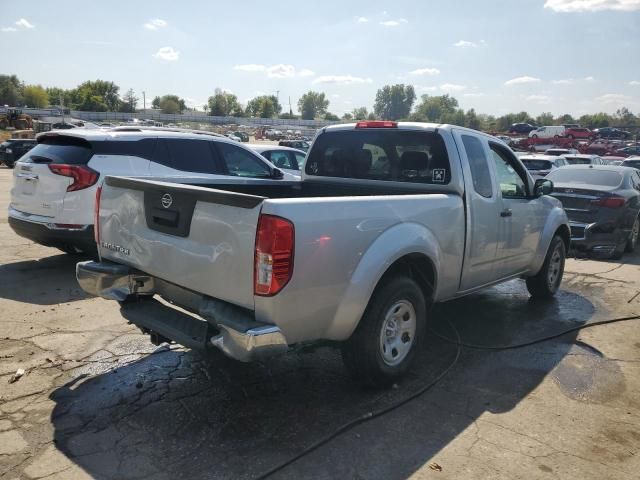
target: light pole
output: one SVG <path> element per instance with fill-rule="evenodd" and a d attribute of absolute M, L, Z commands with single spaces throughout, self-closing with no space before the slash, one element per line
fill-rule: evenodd
<path fill-rule="evenodd" d="M 146 115 L 146 92 L 144 91 L 142 91 L 143 97 L 143 109 Z"/>

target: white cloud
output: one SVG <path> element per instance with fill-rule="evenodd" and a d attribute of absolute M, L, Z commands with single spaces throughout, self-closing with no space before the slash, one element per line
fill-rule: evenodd
<path fill-rule="evenodd" d="M 486 94 L 479 92 L 475 93 L 467 93 L 463 94 L 464 97 L 477 98 L 482 97 L 486 96 L 484 95 Z"/>
<path fill-rule="evenodd" d="M 457 91 L 461 91 L 466 89 L 467 88 L 465 85 L 453 84 L 446 83 L 439 86 L 442 91 L 452 91 L 450 92 Z"/>
<path fill-rule="evenodd" d="M 17 30 L 16 28 L 12 27 L 2 27 L 1 31 L 7 33 L 12 32 L 16 32 Z"/>
<path fill-rule="evenodd" d="M 283 64 L 279 64 L 268 67 L 266 70 L 267 76 L 270 78 L 286 78 L 291 77 L 295 75 L 295 68 L 293 65 Z"/>
<path fill-rule="evenodd" d="M 362 17 L 357 17 L 356 20 L 357 23 L 365 23 L 369 22 L 369 19 L 361 16 Z"/>
<path fill-rule="evenodd" d="M 308 77 L 315 76 L 315 72 L 309 69 L 304 69 L 300 71 L 299 70 L 298 75 L 301 77 Z"/>
<path fill-rule="evenodd" d="M 633 86 L 638 86 L 640 85 L 640 81 L 636 80 L 635 80 L 628 82 L 628 85 Z"/>
<path fill-rule="evenodd" d="M 232 68 L 235 70 L 251 72 L 260 72 L 265 71 L 267 67 L 265 65 L 259 64 L 244 64 L 240 65 L 236 65 Z"/>
<path fill-rule="evenodd" d="M 539 78 L 537 78 L 529 76 L 520 76 L 522 77 L 517 77 L 507 81 L 505 83 L 506 86 L 510 86 L 531 83 L 537 83 L 541 81 Z"/>
<path fill-rule="evenodd" d="M 177 61 L 179 58 L 180 52 L 176 50 L 171 47 L 162 47 L 153 55 L 155 58 L 166 61 Z"/>
<path fill-rule="evenodd" d="M 415 86 L 416 90 L 420 92 L 433 92 L 437 90 L 439 88 L 435 86 Z"/>
<path fill-rule="evenodd" d="M 596 101 L 603 104 L 618 104 L 629 103 L 634 99 L 630 96 L 621 94 L 609 93 L 596 98 Z"/>
<path fill-rule="evenodd" d="M 167 22 L 164 20 L 157 18 L 155 18 L 144 24 L 143 27 L 149 30 L 156 30 L 167 26 Z"/>
<path fill-rule="evenodd" d="M 525 98 L 526 101 L 542 103 L 547 103 L 551 100 L 548 96 L 542 95 L 530 95 Z"/>
<path fill-rule="evenodd" d="M 15 22 L 15 25 L 17 25 L 17 26 L 29 29 L 33 29 L 34 27 L 34 25 L 30 23 L 30 22 L 23 18 L 22 18 Z"/>
<path fill-rule="evenodd" d="M 404 18 L 400 18 L 402 19 L 384 21 L 380 22 L 380 25 L 387 27 L 397 27 L 401 25 L 401 24 L 405 24 L 408 23 L 408 20 Z"/>
<path fill-rule="evenodd" d="M 551 83 L 558 85 L 569 85 L 574 83 L 574 80 L 572 79 L 562 79 L 558 80 L 553 80 Z"/>
<path fill-rule="evenodd" d="M 477 43 L 470 41 L 463 40 L 459 40 L 459 41 L 453 44 L 453 46 L 463 48 L 472 47 L 470 48 L 475 48 L 479 46 Z"/>
<path fill-rule="evenodd" d="M 357 77 L 350 75 L 324 75 L 326 76 L 321 76 L 315 79 L 313 83 L 316 84 L 327 84 L 348 85 L 370 83 L 372 83 L 372 78 L 367 78 Z"/>
<path fill-rule="evenodd" d="M 435 68 L 422 68 L 411 71 L 410 74 L 415 75 L 424 75 L 431 76 L 436 75 L 441 73 L 439 69 Z"/>
<path fill-rule="evenodd" d="M 584 78 L 585 81 L 589 81 L 590 82 L 595 80 L 593 76 L 588 76 Z"/>
<path fill-rule="evenodd" d="M 640 10 L 640 0 L 546 0 L 543 8 L 548 8 L 554 11 L 566 13 L 575 12 L 593 12 L 606 10 L 623 11 L 627 11 Z"/>

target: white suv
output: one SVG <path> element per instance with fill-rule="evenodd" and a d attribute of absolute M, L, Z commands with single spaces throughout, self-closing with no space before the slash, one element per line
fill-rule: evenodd
<path fill-rule="evenodd" d="M 86 130 L 80 129 L 44 133 L 38 136 L 38 144 L 16 163 L 9 213 L 9 224 L 17 234 L 44 245 L 58 248 L 66 252 L 95 251 L 93 220 L 96 190 L 105 175 L 165 177 L 169 176 L 207 178 L 216 179 L 238 177 L 263 179 L 267 181 L 298 181 L 299 177 L 281 171 L 260 155 L 236 142 L 215 134 L 141 127 L 122 127 L 108 130 Z"/>

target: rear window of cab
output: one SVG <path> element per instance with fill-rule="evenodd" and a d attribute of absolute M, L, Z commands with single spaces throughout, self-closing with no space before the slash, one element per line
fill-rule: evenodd
<path fill-rule="evenodd" d="M 331 131 L 320 134 L 316 139 L 305 164 L 305 173 L 310 176 L 318 176 L 434 184 L 448 184 L 451 178 L 450 165 L 444 141 L 440 135 L 434 132 L 414 131 L 381 128 L 371 129 Z"/>

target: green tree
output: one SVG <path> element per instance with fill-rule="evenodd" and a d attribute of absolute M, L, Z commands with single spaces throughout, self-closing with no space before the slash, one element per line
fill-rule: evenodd
<path fill-rule="evenodd" d="M 246 110 L 247 115 L 250 116 L 265 118 L 270 118 L 281 113 L 282 107 L 279 103 L 277 97 L 273 95 L 262 95 L 254 98 L 248 102 Z"/>
<path fill-rule="evenodd" d="M 408 118 L 416 98 L 414 87 L 411 85 L 398 84 L 394 85 L 386 85 L 377 91 L 374 107 L 374 111 L 377 117 L 387 120 L 398 120 Z"/>
<path fill-rule="evenodd" d="M 186 108 L 186 104 L 184 99 L 178 97 L 177 95 L 168 94 L 163 96 L 159 99 L 158 106 L 161 109 L 162 113 L 171 114 L 175 114 L 182 113 Z"/>
<path fill-rule="evenodd" d="M 0 105 L 19 106 L 23 105 L 23 97 L 22 95 L 23 85 L 16 75 L 0 75 Z"/>
<path fill-rule="evenodd" d="M 589 114 L 581 116 L 579 119 L 579 123 L 583 126 L 591 129 L 596 128 L 607 127 L 613 124 L 613 119 L 609 114 L 602 112 L 597 113 L 589 115 Z"/>
<path fill-rule="evenodd" d="M 564 114 L 555 119 L 555 123 L 558 125 L 568 124 L 577 123 L 575 119 L 569 114 Z"/>
<path fill-rule="evenodd" d="M 482 130 L 482 122 L 478 117 L 474 109 L 472 108 L 465 113 L 465 117 L 464 126 L 473 129 L 478 130 Z"/>
<path fill-rule="evenodd" d="M 209 97 L 208 101 L 209 109 L 209 114 L 213 116 L 228 116 L 237 111 L 239 107 L 237 96 L 231 93 L 222 91 L 220 88 L 216 88 L 213 96 Z"/>
<path fill-rule="evenodd" d="M 279 115 L 280 120 L 281 119 L 298 119 L 298 116 L 294 114 L 289 112 L 286 112 Z"/>
<path fill-rule="evenodd" d="M 152 104 L 152 108 L 156 109 L 160 109 L 160 107 L 161 97 L 157 96 L 153 98 Z"/>
<path fill-rule="evenodd" d="M 123 112 L 134 113 L 136 110 L 137 104 L 139 100 L 135 95 L 134 89 L 129 89 L 124 95 L 122 99 L 120 110 Z"/>
<path fill-rule="evenodd" d="M 359 108 L 355 108 L 352 112 L 352 116 L 354 120 L 366 120 L 369 114 L 366 107 L 357 107 Z"/>
<path fill-rule="evenodd" d="M 616 111 L 614 116 L 616 126 L 636 126 L 638 123 L 638 118 L 626 107 L 622 107 Z"/>
<path fill-rule="evenodd" d="M 553 125 L 554 119 L 553 114 L 550 112 L 544 112 L 542 113 L 536 117 L 536 121 L 537 125 L 542 126 L 548 126 Z"/>
<path fill-rule="evenodd" d="M 100 108 L 94 111 L 117 111 L 120 105 L 119 93 L 119 88 L 114 82 L 99 80 L 87 81 L 83 83 L 71 92 L 72 106 L 79 110 L 91 111 L 92 108 Z"/>
<path fill-rule="evenodd" d="M 372 112 L 371 111 L 366 119 L 372 121 L 377 120 L 376 114 Z"/>
<path fill-rule="evenodd" d="M 310 120 L 326 113 L 329 105 L 329 101 L 323 92 L 319 92 L 309 91 L 301 96 L 298 102 L 298 109 L 301 114 L 301 119 Z"/>
<path fill-rule="evenodd" d="M 342 119 L 342 120 L 346 121 L 350 121 L 353 120 L 353 115 L 351 113 L 347 112 L 343 114 Z"/>
<path fill-rule="evenodd" d="M 55 87 L 47 87 L 46 90 L 48 97 L 50 105 L 64 106 L 70 109 L 73 105 L 72 95 L 74 93 L 70 90 L 66 90 L 61 88 Z"/>
<path fill-rule="evenodd" d="M 436 123 L 440 122 L 445 123 L 446 119 L 451 119 L 457 111 L 459 105 L 457 99 L 447 94 L 439 96 L 435 96 L 423 95 L 421 98 L 421 103 L 417 105 L 415 113 L 413 114 L 411 118 L 416 121 L 434 122 Z"/>
<path fill-rule="evenodd" d="M 28 107 L 37 108 L 43 108 L 49 105 L 49 98 L 47 93 L 45 89 L 40 85 L 29 85 L 24 87 L 23 96 L 23 100 L 24 104 Z"/>
<path fill-rule="evenodd" d="M 331 121 L 339 121 L 340 119 L 338 116 L 330 112 L 326 112 L 324 116 L 324 120 Z"/>

